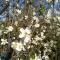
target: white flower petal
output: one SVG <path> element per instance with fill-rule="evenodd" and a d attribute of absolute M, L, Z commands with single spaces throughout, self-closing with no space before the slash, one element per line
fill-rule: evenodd
<path fill-rule="evenodd" d="M 4 45 L 8 43 L 7 40 L 8 39 L 1 39 L 1 45 Z"/>
<path fill-rule="evenodd" d="M 25 43 L 27 43 L 31 41 L 31 37 L 28 35 L 27 35 L 24 40 Z"/>
<path fill-rule="evenodd" d="M 10 27 L 7 27 L 8 31 L 13 31 L 13 27 L 12 26 L 8 26 Z"/>
<path fill-rule="evenodd" d="M 19 38 L 21 38 L 25 37 L 25 34 L 23 33 L 19 35 Z"/>
<path fill-rule="evenodd" d="M 36 27 L 36 28 L 40 26 L 37 22 L 34 26 Z"/>
<path fill-rule="evenodd" d="M 31 32 L 31 30 L 27 27 L 26 26 L 25 32 L 28 34 L 32 33 Z"/>

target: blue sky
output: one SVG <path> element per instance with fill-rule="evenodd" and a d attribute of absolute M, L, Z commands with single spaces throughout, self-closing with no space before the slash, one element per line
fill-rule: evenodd
<path fill-rule="evenodd" d="M 25 0 L 19 0 L 19 3 L 18 3 L 21 9 L 23 9 L 25 5 Z M 51 3 L 49 6 L 48 2 L 47 2 L 44 0 L 43 1 L 45 5 L 46 10 L 50 9 L 49 8 L 50 5 L 51 7 L 51 9 L 53 5 Z M 34 0 L 33 6 L 37 6 L 39 9 L 40 5 L 39 0 Z M 54 9 L 59 10 L 60 10 L 60 2 L 57 2 L 56 4 L 55 2 Z M 2 11 L 3 7 L 3 0 L 0 0 L 0 13 Z M 14 3 L 13 0 L 10 0 L 11 4 L 15 6 L 16 0 L 14 0 Z M 1 14 L 0 17 L 1 18 L 2 18 Z M 59 1 L 60 1 L 60 0 L 59 0 Z"/>

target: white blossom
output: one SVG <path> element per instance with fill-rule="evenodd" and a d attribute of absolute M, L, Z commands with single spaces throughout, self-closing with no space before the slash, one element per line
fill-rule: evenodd
<path fill-rule="evenodd" d="M 41 37 L 44 36 L 44 32 L 41 32 Z"/>
<path fill-rule="evenodd" d="M 15 39 L 15 37 L 12 38 Z"/>
<path fill-rule="evenodd" d="M 51 52 L 51 49 L 49 48 L 45 48 L 44 52 L 46 55 L 46 52 Z"/>
<path fill-rule="evenodd" d="M 47 13 L 47 18 L 50 19 L 51 19 L 52 15 L 52 9 L 49 9 Z"/>
<path fill-rule="evenodd" d="M 43 30 L 43 32 L 46 32 L 46 30 Z"/>
<path fill-rule="evenodd" d="M 25 19 L 29 18 L 28 17 L 28 15 L 25 15 Z"/>
<path fill-rule="evenodd" d="M 58 28 L 57 31 L 60 32 L 60 28 Z"/>
<path fill-rule="evenodd" d="M 21 10 L 17 9 L 15 10 L 20 14 L 21 14 Z"/>
<path fill-rule="evenodd" d="M 48 55 L 44 55 L 42 58 L 42 59 L 45 58 L 45 60 L 49 60 L 49 59 Z"/>
<path fill-rule="evenodd" d="M 40 40 L 44 40 L 42 38 L 36 35 L 36 37 L 34 38 L 36 41 Z"/>
<path fill-rule="evenodd" d="M 60 32 L 57 32 L 56 36 L 59 36 L 60 34 Z"/>
<path fill-rule="evenodd" d="M 24 43 L 27 43 L 31 41 L 31 36 L 30 35 L 26 35 L 25 40 L 24 38 Z"/>
<path fill-rule="evenodd" d="M 41 32 L 41 38 L 44 39 L 45 39 L 46 35 L 45 37 L 44 32 L 45 31 Z"/>
<path fill-rule="evenodd" d="M 37 41 L 33 40 L 32 43 L 36 45 L 37 45 Z"/>
<path fill-rule="evenodd" d="M 24 28 L 20 28 L 20 32 L 22 33 L 26 33 L 25 32 Z"/>
<path fill-rule="evenodd" d="M 20 32 L 22 33 L 19 34 L 19 38 L 21 38 L 25 37 L 25 30 L 22 28 L 20 28 Z"/>
<path fill-rule="evenodd" d="M 4 33 L 4 34 L 8 34 L 9 30 L 5 30 Z"/>
<path fill-rule="evenodd" d="M 33 15 L 36 15 L 36 12 L 33 12 Z"/>
<path fill-rule="evenodd" d="M 48 19 L 44 20 L 48 23 L 51 23 L 50 20 L 46 20 Z M 48 16 L 47 15 L 47 17 L 48 17 Z M 49 18 L 50 18 L 50 17 L 49 16 Z"/>
<path fill-rule="evenodd" d="M 8 39 L 1 39 L 1 45 L 4 45 L 8 43 L 7 40 Z"/>
<path fill-rule="evenodd" d="M 17 7 L 19 7 L 19 4 L 17 4 Z"/>
<path fill-rule="evenodd" d="M 30 47 L 30 45 L 28 45 L 27 49 L 31 48 Z"/>
<path fill-rule="evenodd" d="M 27 0 L 27 4 L 28 3 L 30 2 Z"/>
<path fill-rule="evenodd" d="M 50 44 L 46 43 L 45 42 L 44 47 L 48 47 L 49 45 Z"/>
<path fill-rule="evenodd" d="M 31 31 L 27 26 L 26 29 L 20 28 L 20 32 L 22 33 L 19 34 L 19 38 L 22 38 L 26 36 L 27 35 L 31 34 Z"/>
<path fill-rule="evenodd" d="M 9 26 L 7 27 L 8 31 L 13 31 L 14 28 L 11 26 Z"/>
<path fill-rule="evenodd" d="M 16 50 L 19 51 L 24 50 L 24 47 L 22 43 L 20 42 L 12 42 L 11 47 Z"/>
<path fill-rule="evenodd" d="M 52 40 L 50 42 L 50 46 L 53 47 L 57 42 Z"/>
<path fill-rule="evenodd" d="M 34 16 L 33 19 L 36 20 L 36 24 L 37 22 L 38 24 L 39 20 L 37 16 Z"/>
<path fill-rule="evenodd" d="M 19 38 L 21 38 L 25 37 L 25 33 L 21 33 L 20 35 L 19 33 Z"/>
<path fill-rule="evenodd" d="M 40 26 L 37 22 L 34 26 L 36 27 L 36 28 Z"/>
<path fill-rule="evenodd" d="M 26 27 L 25 31 L 27 34 L 31 34 L 31 30 L 27 27 Z"/>
<path fill-rule="evenodd" d="M 40 37 L 43 39 L 44 39 L 47 37 L 45 36 Z"/>
<path fill-rule="evenodd" d="M 17 26 L 18 25 L 18 21 L 14 21 L 16 22 L 13 24 Z"/>
<path fill-rule="evenodd" d="M 39 55 L 38 57 L 35 53 L 35 59 L 33 60 L 42 60 L 42 59 Z"/>

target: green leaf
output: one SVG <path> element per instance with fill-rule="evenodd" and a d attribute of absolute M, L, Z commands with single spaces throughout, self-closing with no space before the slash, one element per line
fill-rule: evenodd
<path fill-rule="evenodd" d="M 35 58 L 35 54 L 34 50 L 31 50 L 29 54 L 32 59 L 34 59 Z"/>
<path fill-rule="evenodd" d="M 45 11 L 45 7 L 43 6 L 42 5 L 38 12 L 40 14 L 38 15 L 43 15 L 43 14 Z"/>

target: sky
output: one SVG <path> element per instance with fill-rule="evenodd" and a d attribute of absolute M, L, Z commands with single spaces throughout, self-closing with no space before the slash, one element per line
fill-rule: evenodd
<path fill-rule="evenodd" d="M 50 9 L 49 8 L 50 5 L 51 9 L 52 7 L 53 9 L 53 4 L 52 3 L 49 5 L 48 3 L 47 1 L 43 0 L 46 10 Z M 25 5 L 25 0 L 19 0 L 18 5 L 19 3 L 20 8 L 23 9 Z M 55 2 L 54 7 L 55 10 L 60 10 L 60 4 L 60 0 L 59 1 L 59 2 Z M 39 9 L 40 5 L 39 0 L 34 0 L 33 6 L 37 6 Z M 2 11 L 4 7 L 3 6 L 4 2 L 3 4 L 3 0 L 0 0 L 0 13 Z M 16 0 L 10 0 L 10 4 L 11 6 L 15 6 L 16 4 Z M 5 16 L 2 17 L 1 13 L 0 16 L 0 20 Z"/>

